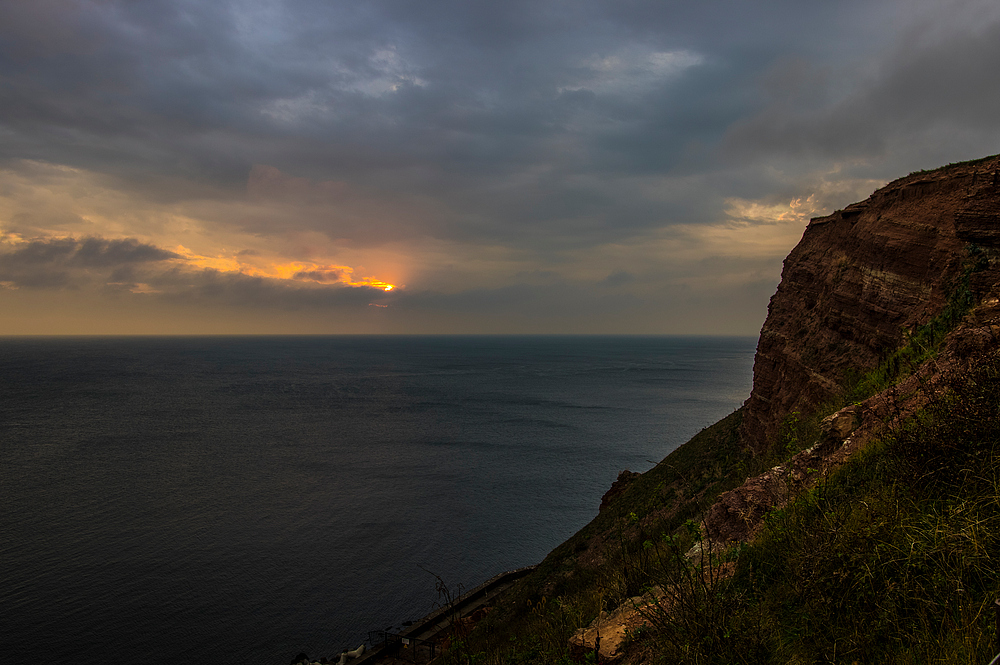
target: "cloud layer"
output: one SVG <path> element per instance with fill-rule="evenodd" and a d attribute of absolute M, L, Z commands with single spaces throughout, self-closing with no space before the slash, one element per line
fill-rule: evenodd
<path fill-rule="evenodd" d="M 809 218 L 864 197 L 883 182 L 911 171 L 1000 151 L 1000 94 L 992 79 L 1000 64 L 1000 9 L 993 2 L 908 0 L 755 3 L 618 1 L 453 2 L 256 0 L 210 3 L 187 0 L 40 0 L 0 4 L 0 305 L 7 311 L 0 332 L 458 332 L 757 333 L 785 256 Z"/>

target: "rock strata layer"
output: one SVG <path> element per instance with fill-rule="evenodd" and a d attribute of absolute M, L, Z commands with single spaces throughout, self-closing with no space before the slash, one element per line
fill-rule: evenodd
<path fill-rule="evenodd" d="M 885 354 L 900 346 L 908 332 L 934 318 L 963 288 L 972 295 L 981 294 L 1000 281 L 996 268 L 988 266 L 966 278 L 970 261 L 981 251 L 992 254 L 1000 247 L 1000 155 L 903 177 L 874 192 L 869 198 L 825 217 L 812 219 L 798 244 L 785 260 L 780 285 L 771 300 L 755 357 L 753 390 L 745 405 L 740 435 L 742 444 L 759 453 L 778 439 L 783 421 L 794 412 L 808 412 L 840 391 L 850 371 L 863 372 L 874 367 Z"/>

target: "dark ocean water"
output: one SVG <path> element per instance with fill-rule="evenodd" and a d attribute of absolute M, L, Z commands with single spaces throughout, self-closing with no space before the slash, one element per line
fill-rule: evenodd
<path fill-rule="evenodd" d="M 254 337 L 248 338 L 82 338 L 0 339 L 0 652 L 3 662 L 144 663 L 286 663 L 300 650 L 318 658 L 356 647 L 368 633 L 425 615 L 436 601 L 434 572 L 452 587 L 472 587 L 501 571 L 535 563 L 595 516 L 602 495 L 622 469 L 646 470 L 703 427 L 736 409 L 750 392 L 754 338 L 616 337 Z"/>

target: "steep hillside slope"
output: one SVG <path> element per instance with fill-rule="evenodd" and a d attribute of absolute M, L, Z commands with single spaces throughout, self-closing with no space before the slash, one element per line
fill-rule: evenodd
<path fill-rule="evenodd" d="M 1000 589 L 1000 376 L 1000 156 L 903 177 L 874 193 L 869 199 L 811 222 L 787 260 L 758 343 L 752 395 L 740 410 L 702 432 L 643 475 L 622 474 L 592 522 L 558 548 L 501 600 L 476 630 L 455 643 L 446 661 L 497 663 L 607 662 L 638 663 L 975 662 L 991 658 L 996 635 L 989 608 Z"/>
<path fill-rule="evenodd" d="M 902 345 L 906 333 L 940 314 L 950 299 L 963 289 L 980 296 L 999 279 L 994 268 L 978 271 L 967 285 L 961 282 L 970 262 L 969 248 L 996 249 L 1000 244 L 1000 158 L 992 157 L 903 177 L 876 191 L 866 200 L 810 222 L 800 242 L 786 258 L 780 284 L 771 301 L 755 358 L 753 391 L 745 406 L 740 438 L 749 449 L 760 453 L 776 438 L 785 418 L 793 412 L 806 412 L 840 392 L 850 372 L 859 373 L 872 369 L 887 353 Z"/>

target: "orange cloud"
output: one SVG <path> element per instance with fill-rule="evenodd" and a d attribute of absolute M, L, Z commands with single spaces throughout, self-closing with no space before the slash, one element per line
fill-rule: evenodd
<path fill-rule="evenodd" d="M 354 276 L 355 270 L 350 266 L 319 264 L 313 262 L 293 261 L 285 263 L 254 261 L 259 258 L 252 253 L 241 252 L 233 256 L 217 256 L 213 257 L 200 255 L 183 246 L 178 245 L 174 251 L 182 258 L 178 260 L 189 266 L 226 272 L 273 279 L 329 285 L 336 284 L 352 287 L 368 287 L 377 288 L 387 292 L 395 289 L 396 285 L 370 277 L 358 278 Z"/>
<path fill-rule="evenodd" d="M 205 269 L 213 269 L 222 272 L 244 272 L 242 269 L 243 264 L 238 260 L 234 258 L 222 256 L 211 257 L 197 254 L 182 245 L 177 245 L 173 251 L 181 257 L 177 261 L 185 265 Z"/>

